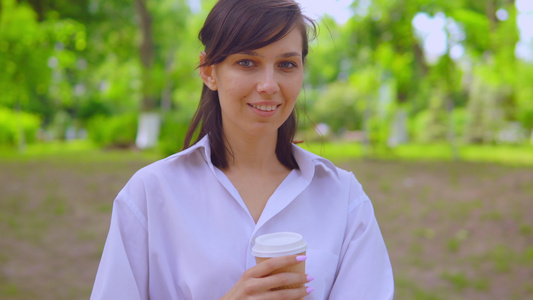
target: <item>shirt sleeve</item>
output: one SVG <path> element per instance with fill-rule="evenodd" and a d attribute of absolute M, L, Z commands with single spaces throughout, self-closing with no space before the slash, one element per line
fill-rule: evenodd
<path fill-rule="evenodd" d="M 148 284 L 147 234 L 146 225 L 139 210 L 131 201 L 130 194 L 126 188 L 116 197 L 113 208 L 110 227 L 106 242 L 92 291 L 91 300 L 127 300 L 148 299 Z"/>
<path fill-rule="evenodd" d="M 334 300 L 348 299 L 371 300 L 386 300 L 393 299 L 394 287 L 393 273 L 387 250 L 375 216 L 372 204 L 364 192 L 360 184 L 353 178 L 350 189 L 350 197 L 351 201 L 339 268 L 329 299 Z"/>

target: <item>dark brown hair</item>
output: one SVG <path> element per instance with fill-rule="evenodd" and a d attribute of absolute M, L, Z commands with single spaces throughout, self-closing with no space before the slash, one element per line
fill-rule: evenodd
<path fill-rule="evenodd" d="M 199 34 L 199 39 L 205 47 L 205 57 L 198 67 L 213 65 L 220 63 L 231 54 L 258 49 L 262 48 L 281 39 L 294 28 L 300 30 L 303 39 L 302 56 L 304 62 L 308 52 L 308 43 L 310 33 L 314 37 L 316 33 L 316 26 L 312 20 L 303 15 L 298 4 L 292 0 L 219 0 L 211 10 Z M 208 134 L 211 150 L 211 156 L 212 164 L 223 170 L 228 167 L 226 153 L 231 153 L 224 141 L 221 110 L 217 91 L 212 91 L 204 83 L 199 105 L 186 134 L 184 142 L 184 149 L 191 147 L 191 141 L 199 125 L 200 129 L 195 143 Z M 278 130 L 276 153 L 278 160 L 289 169 L 297 169 L 298 165 L 293 157 L 291 144 L 295 134 L 297 124 L 294 110 Z"/>

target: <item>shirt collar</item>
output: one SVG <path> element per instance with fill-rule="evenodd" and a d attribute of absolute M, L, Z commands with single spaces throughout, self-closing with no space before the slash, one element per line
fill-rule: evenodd
<path fill-rule="evenodd" d="M 327 172 L 332 172 L 336 176 L 338 176 L 338 171 L 334 164 L 328 160 L 315 154 L 303 149 L 298 146 L 293 144 L 292 148 L 293 150 L 293 154 L 300 169 L 302 176 L 309 181 L 311 181 L 315 173 L 315 168 L 321 168 Z M 179 155 L 187 155 L 197 151 L 201 151 L 203 157 L 212 169 L 214 167 L 211 161 L 211 150 L 208 135 L 206 135 L 195 144 L 179 153 Z"/>
<path fill-rule="evenodd" d="M 293 145 L 293 154 L 298 164 L 303 177 L 310 181 L 313 177 L 317 168 L 320 168 L 327 172 L 332 172 L 337 178 L 338 172 L 336 166 L 328 160 L 315 154 L 303 149 L 296 145 Z"/>
<path fill-rule="evenodd" d="M 210 158 L 211 156 L 211 151 L 209 143 L 208 135 L 206 135 L 203 137 L 197 142 L 188 148 L 176 154 L 179 156 L 186 156 L 198 151 L 200 151 L 200 152 L 205 160 L 211 167 L 213 166 Z"/>

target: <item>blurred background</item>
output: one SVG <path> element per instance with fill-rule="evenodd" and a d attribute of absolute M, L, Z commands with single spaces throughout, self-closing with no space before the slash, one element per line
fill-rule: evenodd
<path fill-rule="evenodd" d="M 533 144 L 533 0 L 377 0 L 301 1 L 304 12 L 318 21 L 319 33 L 312 43 L 306 66 L 306 79 L 298 104 L 299 120 L 297 139 L 303 141 L 301 146 L 326 157 L 356 174 L 374 203 L 396 274 L 397 299 L 527 299 L 533 296 Z M 0 299 L 88 299 L 107 230 L 113 198 L 136 169 L 180 150 L 187 126 L 197 106 L 202 85 L 196 67 L 201 47 L 197 35 L 214 0 L 0 0 Z"/>

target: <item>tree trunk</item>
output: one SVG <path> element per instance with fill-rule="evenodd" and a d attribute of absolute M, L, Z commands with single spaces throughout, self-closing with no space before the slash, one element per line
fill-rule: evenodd
<path fill-rule="evenodd" d="M 454 92 L 453 80 L 450 76 L 455 73 L 453 69 L 454 69 L 454 63 L 450 56 L 450 51 L 452 46 L 450 39 L 451 34 L 448 30 L 448 21 L 446 21 L 445 31 L 447 39 L 446 51 L 445 56 L 447 61 L 446 70 L 444 77 L 445 89 L 445 105 L 447 117 L 448 126 L 447 131 L 447 139 L 450 146 L 452 157 L 454 161 L 460 160 L 460 154 L 457 141 L 457 138 L 455 134 L 455 127 L 453 115 L 453 111 L 455 106 L 452 96 L 453 90 Z"/>
<path fill-rule="evenodd" d="M 139 117 L 136 141 L 136 146 L 141 149 L 151 148 L 155 146 L 158 140 L 160 128 L 160 118 L 159 113 L 155 112 L 158 108 L 155 87 L 153 83 L 154 46 L 152 34 L 152 20 L 149 12 L 146 6 L 146 0 L 135 0 L 135 4 L 139 19 L 139 24 L 142 36 L 140 51 L 142 78 L 142 95 L 141 112 Z"/>
<path fill-rule="evenodd" d="M 497 27 L 498 21 L 496 14 L 496 1 L 492 0 L 488 0 L 484 3 L 486 4 L 485 9 L 486 7 L 486 16 L 490 23 L 490 27 L 491 33 L 495 31 Z"/>
<path fill-rule="evenodd" d="M 140 28 L 142 36 L 142 39 L 140 47 L 140 55 L 142 66 L 142 102 L 141 109 L 144 111 L 150 111 L 157 108 L 155 95 L 154 91 L 153 76 L 154 46 L 151 27 L 152 27 L 152 19 L 147 9 L 145 0 L 135 0 L 137 12 L 140 20 Z"/>
<path fill-rule="evenodd" d="M 40 0 L 30 0 L 29 3 L 33 8 L 37 14 L 38 18 L 38 22 L 40 22 L 44 21 L 45 17 L 45 7 L 43 6 L 47 5 Z M 16 1 L 20 3 L 22 1 Z"/>
<path fill-rule="evenodd" d="M 25 152 L 26 148 L 26 139 L 23 124 L 22 126 L 21 114 L 21 110 L 20 103 L 21 102 L 17 101 L 16 108 L 15 110 L 17 115 L 17 130 L 20 138 L 18 140 L 18 151 L 21 153 Z"/>
<path fill-rule="evenodd" d="M 172 95 L 173 81 L 171 77 L 171 74 L 174 67 L 174 56 L 175 50 L 173 46 L 167 56 L 165 64 L 165 72 L 163 90 L 161 94 L 161 111 L 165 112 L 170 110 L 172 106 Z"/>
<path fill-rule="evenodd" d="M 415 62 L 417 66 L 417 70 L 421 71 L 420 77 L 424 77 L 426 76 L 428 72 L 428 68 L 426 60 L 423 49 L 422 48 L 417 40 L 413 38 L 413 43 L 412 48 L 413 46 L 413 52 L 415 55 Z"/>

